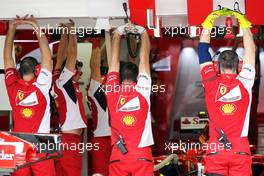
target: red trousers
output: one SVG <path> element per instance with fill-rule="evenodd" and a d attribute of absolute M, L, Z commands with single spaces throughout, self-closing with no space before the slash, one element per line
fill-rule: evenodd
<path fill-rule="evenodd" d="M 137 151 L 133 151 L 133 149 L 131 150 L 128 146 L 128 153 L 124 155 L 122 155 L 120 151 L 114 146 L 112 149 L 111 157 L 110 161 L 109 170 L 109 176 L 154 176 L 154 165 L 152 156 L 151 149 L 150 147 L 141 148 L 141 149 Z"/>
<path fill-rule="evenodd" d="M 81 136 L 80 136 L 76 134 L 69 134 L 63 133 L 62 136 L 62 146 L 64 147 L 62 150 L 62 157 L 56 160 L 56 172 L 57 176 L 81 176 L 82 164 L 82 151 L 78 149 L 78 145 L 81 141 Z M 65 147 L 68 146 L 69 148 Z"/>
<path fill-rule="evenodd" d="M 42 161 L 41 162 L 30 165 L 32 166 L 25 167 L 21 169 L 20 169 L 12 174 L 12 176 L 45 176 L 54 176 L 57 174 L 55 173 L 54 160 L 52 159 L 48 160 Z M 40 154 L 39 154 L 40 156 L 42 155 Z"/>
<path fill-rule="evenodd" d="M 91 144 L 92 142 L 93 146 L 98 146 L 98 150 L 95 149 L 95 148 L 91 151 L 92 163 L 92 174 L 100 174 L 104 176 L 108 176 L 109 174 L 109 166 L 111 151 L 111 137 L 109 136 L 105 137 L 93 137 L 91 140 Z"/>
<path fill-rule="evenodd" d="M 208 174 L 219 174 L 225 176 L 251 176 L 252 174 L 251 165 L 252 163 L 251 156 L 247 155 L 237 154 L 230 152 L 231 153 L 217 154 L 207 155 L 205 159 L 205 172 Z"/>

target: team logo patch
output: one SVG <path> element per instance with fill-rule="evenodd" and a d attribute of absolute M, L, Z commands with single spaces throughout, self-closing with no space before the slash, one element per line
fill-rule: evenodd
<path fill-rule="evenodd" d="M 26 92 L 19 90 L 17 91 L 16 100 L 15 98 L 16 105 L 23 106 L 33 106 L 38 104 L 38 99 L 36 91 L 32 92 Z"/>
<path fill-rule="evenodd" d="M 22 111 L 22 113 L 24 117 L 24 118 L 28 119 L 28 118 L 32 117 L 33 113 L 33 110 L 29 108 L 24 108 Z"/>
<path fill-rule="evenodd" d="M 229 102 L 233 102 L 241 100 L 242 96 L 240 87 L 238 86 L 240 85 L 238 85 L 234 87 L 229 87 L 225 85 L 221 84 L 220 84 L 218 88 L 218 90 L 216 94 L 215 101 L 215 102 L 220 101 L 220 102 L 224 102 L 228 103 Z"/>
<path fill-rule="evenodd" d="M 128 112 L 140 110 L 140 104 L 139 97 L 137 96 L 120 96 L 116 107 L 116 111 Z"/>
<path fill-rule="evenodd" d="M 134 126 L 136 122 L 136 118 L 134 116 L 130 115 L 125 115 L 122 119 L 123 124 L 125 124 L 127 126 Z"/>
<path fill-rule="evenodd" d="M 225 104 L 220 107 L 220 108 L 224 115 L 232 115 L 236 110 L 236 106 L 233 104 Z"/>

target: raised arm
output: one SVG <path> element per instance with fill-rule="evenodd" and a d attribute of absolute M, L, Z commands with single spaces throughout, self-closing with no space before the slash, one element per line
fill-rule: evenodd
<path fill-rule="evenodd" d="M 56 63 L 55 69 L 60 69 L 67 56 L 68 39 L 68 32 L 64 30 L 65 28 L 64 24 L 63 26 L 62 24 L 63 28 L 63 32 L 62 32 L 60 40 L 57 54 Z"/>
<path fill-rule="evenodd" d="M 249 22 L 245 15 L 242 14 L 234 11 L 234 12 L 231 13 L 238 19 L 240 25 L 240 29 L 241 27 L 243 31 L 243 41 L 245 52 L 244 58 L 243 59 L 243 63 L 245 64 L 249 64 L 255 67 L 255 54 L 256 50 L 254 40 L 250 29 L 251 25 L 251 24 L 250 20 Z"/>
<path fill-rule="evenodd" d="M 34 17 L 35 16 L 31 15 L 30 18 L 24 20 L 24 23 L 30 24 L 34 28 L 34 32 L 36 35 L 38 39 L 39 43 L 40 50 L 41 54 L 41 68 L 44 68 L 52 72 L 52 65 L 51 52 L 50 50 L 48 41 L 45 34 L 41 31 L 41 29 L 38 24 L 38 23 Z"/>
<path fill-rule="evenodd" d="M 139 73 L 145 73 L 149 75 L 150 75 L 150 67 L 149 60 L 150 48 L 150 44 L 149 37 L 147 33 L 148 32 L 143 32 L 141 36 L 141 41 L 140 56 L 139 69 Z"/>
<path fill-rule="evenodd" d="M 17 20 L 13 20 L 15 21 L 10 21 L 9 24 L 9 29 L 5 40 L 4 53 L 4 65 L 5 69 L 10 68 L 14 68 L 15 66 L 14 60 L 12 56 L 13 44 L 14 36 L 15 36 Z"/>
<path fill-rule="evenodd" d="M 200 68 L 201 70 L 207 65 L 212 64 L 212 59 L 210 53 L 209 54 L 210 41 L 211 35 L 210 37 L 211 31 L 211 29 L 209 29 L 203 28 L 200 38 L 200 41 L 198 47 L 198 52 Z"/>
<path fill-rule="evenodd" d="M 76 71 L 75 70 L 75 66 L 77 58 L 77 36 L 71 32 L 70 31 L 69 37 L 69 41 L 67 49 L 67 58 L 65 67 L 72 72 Z M 73 21 L 71 27 L 75 26 L 74 25 Z"/>
<path fill-rule="evenodd" d="M 201 69 L 207 65 L 212 64 L 212 59 L 210 54 L 209 51 L 210 37 L 211 31 L 214 25 L 215 20 L 221 16 L 227 16 L 232 15 L 232 11 L 228 10 L 230 9 L 222 8 L 224 9 L 214 11 L 210 13 L 202 24 L 203 28 L 200 38 L 200 42 L 198 48 L 198 54 L 199 58 L 200 68 Z"/>
<path fill-rule="evenodd" d="M 244 30 L 243 28 L 243 41 L 245 52 L 244 58 L 243 59 L 243 63 L 246 64 L 251 64 L 254 68 L 255 66 L 255 56 L 256 50 L 255 45 L 252 34 L 249 28 L 245 28 Z"/>
<path fill-rule="evenodd" d="M 111 55 L 109 65 L 109 72 L 119 72 L 120 64 L 120 58 L 119 60 L 120 54 L 120 43 L 121 37 L 119 33 L 118 32 L 114 32 L 113 37 L 112 35 L 111 51 Z"/>
<path fill-rule="evenodd" d="M 90 61 L 91 76 L 91 80 L 92 79 L 100 83 L 101 83 L 101 75 L 100 71 L 101 59 L 101 52 L 99 47 L 96 47 L 96 48 L 92 50 L 92 55 Z"/>

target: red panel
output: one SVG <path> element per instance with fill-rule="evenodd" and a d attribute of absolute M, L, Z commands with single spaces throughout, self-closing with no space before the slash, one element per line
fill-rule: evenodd
<path fill-rule="evenodd" d="M 248 0 L 250 1 L 246 1 L 246 13 L 249 20 L 255 25 L 264 25 L 264 15 L 263 11 L 264 5 L 264 1 L 262 0 Z"/>
<path fill-rule="evenodd" d="M 188 5 L 188 24 L 191 25 L 195 25 L 199 26 L 207 16 L 212 10 L 213 4 L 212 0 L 205 0 L 201 1 L 197 0 L 189 0 L 187 1 Z"/>
<path fill-rule="evenodd" d="M 15 168 L 15 146 L 11 145 L 0 145 L 0 167 L 3 168 Z"/>
<path fill-rule="evenodd" d="M 39 48 L 39 43 L 37 42 L 26 42 L 28 43 L 22 42 L 15 42 L 16 56 L 15 54 L 16 61 L 18 61 L 24 56 L 28 53 L 34 50 L 35 49 Z M 17 30 L 15 38 L 15 40 L 38 40 L 36 36 L 33 32 L 35 31 L 31 30 Z M 46 35 L 48 40 L 49 40 L 49 36 L 47 35 Z"/>
<path fill-rule="evenodd" d="M 147 27 L 147 9 L 153 9 L 155 15 L 155 0 L 146 0 L 142 1 L 134 0 L 129 0 L 129 5 L 131 21 L 139 25 Z"/>
<path fill-rule="evenodd" d="M 0 35 L 6 35 L 7 34 L 8 26 L 8 21 L 0 21 Z"/>

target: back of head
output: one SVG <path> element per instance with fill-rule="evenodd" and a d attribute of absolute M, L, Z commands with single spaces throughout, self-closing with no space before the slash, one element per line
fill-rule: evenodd
<path fill-rule="evenodd" d="M 131 62 L 121 62 L 120 65 L 120 78 L 121 83 L 126 80 L 126 81 L 130 81 L 135 82 L 137 81 L 138 71 L 139 73 L 137 65 Z"/>
<path fill-rule="evenodd" d="M 23 75 L 35 74 L 36 70 L 36 66 L 39 65 L 37 61 L 34 57 L 25 57 L 20 63 L 19 71 L 22 77 L 23 77 Z"/>
<path fill-rule="evenodd" d="M 231 50 L 226 50 L 222 52 L 221 53 L 219 56 L 218 61 L 221 72 L 230 71 L 234 73 L 237 73 L 239 62 L 239 57 L 235 51 Z"/>

